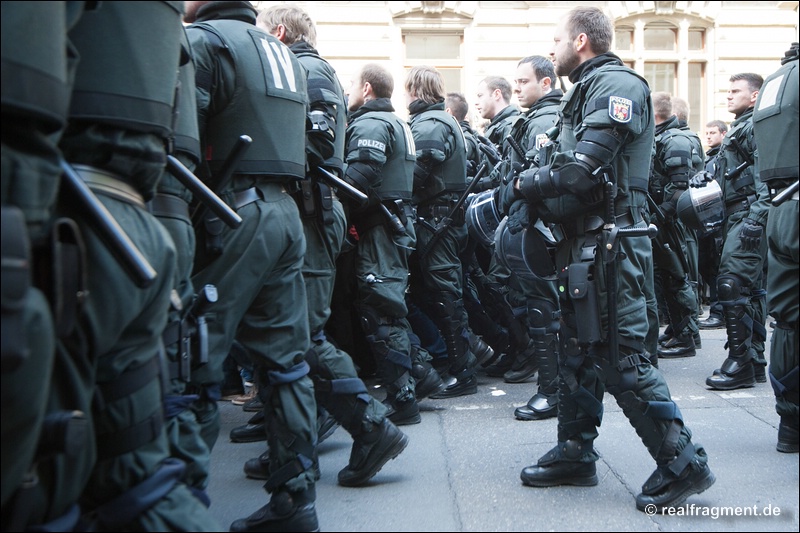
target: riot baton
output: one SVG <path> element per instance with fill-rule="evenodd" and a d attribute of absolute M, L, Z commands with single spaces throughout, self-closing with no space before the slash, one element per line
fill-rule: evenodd
<path fill-rule="evenodd" d="M 619 363 L 618 312 L 617 307 L 618 277 L 619 244 L 620 238 L 632 236 L 648 236 L 651 240 L 658 234 L 658 228 L 651 223 L 647 228 L 620 228 L 616 227 L 615 201 L 617 188 L 613 181 L 607 181 L 604 186 L 605 206 L 605 224 L 602 231 L 597 237 L 601 255 L 605 268 L 606 277 L 607 311 L 608 316 L 607 323 L 610 365 L 615 368 Z"/>
<path fill-rule="evenodd" d="M 470 183 L 446 216 L 439 221 L 434 230 L 432 238 L 428 241 L 427 246 L 419 251 L 419 256 L 424 259 L 433 247 L 438 241 L 443 233 L 451 226 L 455 213 L 461 208 L 480 180 L 487 173 L 489 166 L 485 161 L 479 169 L 477 173 Z M 495 168 L 501 164 L 499 162 Z"/>
<path fill-rule="evenodd" d="M 335 189 L 348 199 L 355 202 L 359 205 L 362 205 L 368 201 L 368 196 L 348 183 L 327 170 L 318 166 L 317 169 L 320 173 L 313 176 L 323 181 L 327 185 Z"/>
<path fill-rule="evenodd" d="M 241 225 L 242 221 L 241 217 L 221 199 L 173 155 L 167 155 L 167 168 L 171 175 L 177 179 L 202 203 L 227 225 L 233 229 L 237 228 Z"/>
<path fill-rule="evenodd" d="M 508 134 L 505 139 L 505 140 L 511 147 L 518 156 L 522 161 L 528 161 L 524 151 L 517 141 L 513 137 L 511 134 Z"/>
<path fill-rule="evenodd" d="M 252 139 L 246 135 L 241 135 L 223 163 L 218 175 L 214 189 L 218 196 L 226 189 L 232 180 L 233 174 L 237 166 L 252 143 Z M 200 203 L 195 210 L 192 216 L 193 226 L 197 226 L 204 221 L 206 211 L 204 203 Z"/>
<path fill-rule="evenodd" d="M 132 281 L 140 288 L 147 288 L 157 279 L 157 272 L 106 208 L 67 161 L 61 160 L 60 165 L 63 172 L 65 188 L 68 192 L 74 195 L 78 202 L 78 206 L 85 212 L 94 230 Z"/>
<path fill-rule="evenodd" d="M 785 189 L 775 196 L 771 203 L 772 207 L 776 207 L 780 205 L 797 193 L 800 182 L 796 181 Z"/>
<path fill-rule="evenodd" d="M 731 180 L 736 178 L 746 169 L 754 163 L 752 157 L 744 151 L 737 139 L 731 139 L 731 144 L 743 160 L 743 162 L 730 172 L 726 172 L 723 177 L 727 180 Z"/>

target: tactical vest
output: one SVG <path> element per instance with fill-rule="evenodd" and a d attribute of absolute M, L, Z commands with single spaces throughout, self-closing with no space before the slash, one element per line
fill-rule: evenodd
<path fill-rule="evenodd" d="M 70 16 L 69 3 L 61 2 L 46 3 L 38 2 L 1 2 L 2 31 L 0 35 L 2 42 L 2 75 L 0 81 L 3 115 L 10 111 L 18 115 L 28 115 L 41 121 L 54 131 L 63 127 L 66 122 L 70 99 L 71 87 L 68 75 L 67 44 L 65 37 Z"/>
<path fill-rule="evenodd" d="M 308 97 L 310 102 L 324 102 L 336 108 L 336 123 L 334 143 L 334 155 L 326 160 L 326 164 L 339 169 L 343 167 L 344 152 L 347 122 L 347 113 L 346 98 L 333 68 L 328 62 L 317 54 L 310 52 L 302 52 L 295 54 L 308 72 Z"/>
<path fill-rule="evenodd" d="M 626 97 L 630 95 L 621 87 L 621 93 L 615 95 L 612 88 L 605 91 L 609 96 L 586 102 L 586 95 L 595 76 L 612 72 L 624 72 L 638 78 L 645 86 L 649 95 L 649 86 L 646 80 L 630 68 L 620 65 L 603 65 L 576 82 L 562 100 L 559 113 L 561 120 L 561 128 L 559 136 L 560 147 L 559 152 L 566 152 L 574 149 L 577 144 L 576 129 L 582 126 L 584 119 L 596 111 L 608 113 L 611 105 L 609 97 L 614 96 Z M 647 192 L 652 154 L 652 136 L 644 133 L 623 148 L 623 152 L 616 157 L 613 163 L 618 181 L 623 173 L 626 181 L 617 183 L 620 189 L 626 193 L 629 188 Z M 632 109 L 627 111 L 632 114 L 629 120 L 645 123 L 649 118 L 649 124 L 644 127 L 654 129 L 652 106 L 648 97 L 646 102 L 632 102 Z M 614 121 L 608 116 L 608 127 L 614 127 Z M 624 173 L 619 166 L 625 164 Z"/>
<path fill-rule="evenodd" d="M 800 142 L 800 123 L 798 123 L 798 58 L 795 59 L 787 62 L 776 72 L 767 77 L 758 98 L 753 115 L 753 126 L 758 140 L 759 160 L 759 177 L 772 189 L 775 185 L 768 182 L 781 179 L 780 185 L 789 185 L 798 179 L 798 142 Z"/>
<path fill-rule="evenodd" d="M 755 150 L 755 144 L 753 134 L 752 110 L 749 110 L 733 122 L 728 132 L 723 139 L 717 159 L 716 177 L 721 186 L 726 204 L 739 201 L 755 193 L 754 170 L 754 164 L 749 165 L 740 172 L 736 173 L 736 168 L 746 161 L 745 157 L 736 149 L 734 139 L 743 151 L 752 158 Z"/>
<path fill-rule="evenodd" d="M 374 189 L 381 200 L 388 200 L 401 199 L 405 201 L 410 201 L 412 196 L 414 166 L 416 159 L 416 153 L 413 138 L 407 124 L 392 112 L 382 111 L 370 111 L 359 117 L 353 122 L 352 126 L 358 124 L 358 128 L 368 128 L 373 125 L 368 123 L 374 120 L 382 122 L 391 133 L 392 145 L 386 149 L 386 162 L 382 165 L 381 176 L 382 184 Z"/>
<path fill-rule="evenodd" d="M 201 28 L 213 46 L 231 55 L 235 66 L 236 90 L 227 106 L 217 114 L 209 116 L 205 128 L 205 157 L 213 174 L 218 171 L 241 135 L 252 137 L 252 144 L 237 166 L 236 173 L 287 178 L 304 179 L 306 159 L 305 146 L 305 123 L 308 103 L 306 73 L 294 54 L 276 38 L 249 24 L 234 20 L 213 20 L 194 24 L 189 28 Z"/>
<path fill-rule="evenodd" d="M 69 38 L 81 54 L 70 105 L 70 119 L 79 119 L 118 126 L 135 131 L 159 135 L 166 140 L 170 137 L 173 127 L 173 108 L 180 53 L 183 1 L 144 3 L 124 2 L 102 2 L 94 9 L 86 10 L 77 24 L 69 33 Z M 119 35 L 120 25 L 124 23 L 127 34 L 136 36 L 135 44 Z M 153 16 L 142 16 L 142 9 L 153 10 Z M 108 46 L 96 46 L 99 41 Z"/>
<path fill-rule="evenodd" d="M 440 164 L 438 169 L 434 169 L 434 175 L 431 179 L 441 179 L 444 193 L 462 193 L 467 186 L 466 171 L 466 150 L 464 136 L 460 126 L 453 116 L 442 110 L 429 110 L 421 113 L 413 120 L 415 125 L 428 121 L 433 121 L 446 127 L 455 144 L 451 155 Z M 436 187 L 428 187 L 432 190 L 443 189 Z M 421 203 L 431 198 L 421 198 Z"/>
<path fill-rule="evenodd" d="M 672 128 L 661 133 L 655 137 L 656 149 L 656 157 L 654 161 L 654 170 L 661 179 L 660 186 L 665 186 L 667 181 L 685 185 L 681 188 L 688 186 L 688 181 L 695 173 L 703 170 L 704 164 L 702 153 L 702 148 L 696 135 L 691 132 L 677 128 Z"/>

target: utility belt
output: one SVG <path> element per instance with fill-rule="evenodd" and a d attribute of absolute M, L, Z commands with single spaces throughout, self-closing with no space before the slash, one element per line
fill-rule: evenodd
<path fill-rule="evenodd" d="M 72 167 L 78 175 L 94 193 L 110 197 L 123 202 L 143 208 L 145 208 L 145 203 L 143 197 L 136 189 L 116 175 L 107 171 L 86 165 L 79 165 L 77 164 Z"/>
<path fill-rule="evenodd" d="M 553 233 L 558 241 L 565 239 L 573 239 L 584 235 L 598 232 L 602 230 L 604 225 L 604 221 L 603 217 L 596 215 L 590 215 L 586 216 L 579 216 L 573 221 L 556 224 L 553 229 Z M 635 225 L 643 220 L 638 212 L 635 216 L 630 213 L 624 213 L 617 216 L 615 222 L 616 226 L 622 228 Z"/>
<path fill-rule="evenodd" d="M 226 226 L 222 220 L 215 216 L 209 216 L 203 220 L 204 238 L 204 242 L 206 254 L 211 257 L 222 255 L 224 249 L 222 240 L 222 235 Z M 263 198 L 263 194 L 258 187 L 254 186 L 247 189 L 235 192 L 228 192 L 221 195 L 223 200 L 233 209 L 237 211 L 242 208 Z M 286 192 L 283 186 L 281 191 Z"/>
<path fill-rule="evenodd" d="M 302 217 L 308 219 L 316 218 L 321 225 L 331 225 L 334 223 L 333 206 L 333 201 L 335 194 L 331 187 L 310 179 L 307 179 L 297 182 L 297 187 L 291 194 L 298 206 Z"/>
<path fill-rule="evenodd" d="M 779 195 L 782 191 L 789 187 L 792 184 L 783 184 L 774 186 L 774 187 L 768 184 L 769 188 L 770 201 L 774 200 L 775 197 Z M 800 190 L 796 190 L 789 200 L 794 200 L 796 201 L 800 200 Z"/>
<path fill-rule="evenodd" d="M 450 215 L 451 211 L 457 202 L 457 200 L 453 200 L 446 203 L 426 204 L 417 208 L 417 215 L 422 218 L 433 221 L 437 223 L 442 219 Z M 466 207 L 462 204 L 452 215 L 452 226 L 458 226 L 464 225 L 466 221 Z"/>
<path fill-rule="evenodd" d="M 746 197 L 733 200 L 726 202 L 725 207 L 725 215 L 728 216 L 743 211 L 749 210 L 750 206 L 756 201 L 757 197 L 754 193 Z"/>
<path fill-rule="evenodd" d="M 189 203 L 177 196 L 165 193 L 156 193 L 152 200 L 147 203 L 147 207 L 151 214 L 159 218 L 171 218 L 183 221 L 191 225 L 191 218 L 189 208 Z"/>

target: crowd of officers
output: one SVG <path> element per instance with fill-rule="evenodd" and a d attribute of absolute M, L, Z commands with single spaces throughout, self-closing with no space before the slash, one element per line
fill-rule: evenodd
<path fill-rule="evenodd" d="M 674 507 L 714 484 L 705 449 L 692 436 L 657 367 L 659 357 L 691 356 L 699 346 L 699 242 L 717 237 L 721 252 L 712 291 L 728 335 L 728 357 L 706 382 L 714 389 L 728 390 L 771 380 L 780 421 L 778 451 L 798 452 L 798 277 L 797 44 L 766 82 L 753 73 L 732 76 L 728 108 L 736 117 L 714 156 L 704 160 L 699 139 L 674 115 L 669 94 L 650 93 L 647 82 L 609 51 L 614 27 L 598 8 L 575 8 L 557 25 L 551 57 L 529 56 L 519 61 L 514 80 L 522 113 L 510 105 L 511 85 L 502 77 L 487 77 L 478 88 L 478 112 L 490 122 L 482 136 L 470 128 L 464 95 L 445 92 L 443 77 L 434 67 L 413 67 L 403 83 L 410 120 L 400 119 L 391 103 L 395 80 L 379 64 L 365 64 L 345 92 L 332 66 L 317 53 L 315 24 L 298 6 L 281 4 L 258 13 L 248 1 L 67 2 L 2 2 L 2 529 L 219 531 L 208 509 L 209 459 L 220 430 L 218 407 L 226 360 L 234 346 L 253 367 L 269 449 L 256 460 L 270 497 L 266 505 L 229 526 L 232 531 L 319 531 L 314 501 L 320 421 L 329 415 L 354 438 L 350 462 L 337 475 L 341 486 L 362 486 L 409 443 L 399 426 L 420 423 L 419 399 L 444 399 L 477 393 L 477 370 L 518 384 L 539 373 L 537 392 L 514 416 L 527 421 L 558 416 L 557 444 L 520 476 L 526 486 L 596 485 L 596 439 L 605 389 L 615 397 L 657 464 L 636 499 L 637 509 Z M 330 338 L 331 305 L 345 260 L 356 330 L 368 346 L 385 399 L 370 395 L 351 356 Z M 775 320 L 768 374 L 764 354 L 766 314 Z M 667 311 L 669 328 L 659 337 L 659 293 Z M 566 92 L 554 86 L 565 75 L 573 86 Z"/>

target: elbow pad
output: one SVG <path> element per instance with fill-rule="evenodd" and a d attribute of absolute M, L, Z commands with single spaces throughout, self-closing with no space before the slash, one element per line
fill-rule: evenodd
<path fill-rule="evenodd" d="M 371 188 L 372 184 L 377 182 L 380 176 L 375 163 L 367 163 L 360 161 L 354 161 L 348 165 L 343 179 L 348 183 L 354 187 L 368 195 Z"/>
<path fill-rule="evenodd" d="M 599 184 L 603 182 L 602 169 L 611 163 L 628 135 L 615 129 L 590 129 L 583 133 L 574 150 L 574 161 L 552 170 L 549 165 L 523 172 L 520 176 L 520 189 L 527 198 L 551 198 L 567 193 L 583 196 L 588 194 Z"/>
<path fill-rule="evenodd" d="M 415 188 L 421 187 L 425 184 L 428 179 L 431 172 L 431 165 L 426 161 L 422 161 L 418 158 L 415 163 L 413 179 L 413 183 Z"/>
<path fill-rule="evenodd" d="M 333 117 L 321 110 L 312 110 L 307 114 L 306 127 L 306 150 L 309 160 L 312 166 L 320 164 L 334 155 L 335 151 L 335 120 Z"/>

